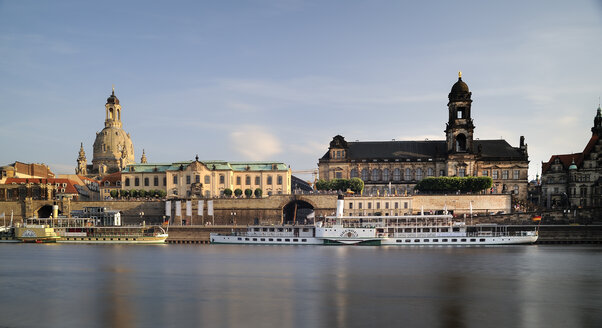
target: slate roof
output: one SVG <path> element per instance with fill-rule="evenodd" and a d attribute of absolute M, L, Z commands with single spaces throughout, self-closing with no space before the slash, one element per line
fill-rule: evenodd
<path fill-rule="evenodd" d="M 355 142 L 348 142 L 347 155 L 347 159 L 351 160 L 374 159 L 405 159 L 415 160 L 442 159 L 447 157 L 447 146 L 445 140 L 431 140 L 427 141 L 377 141 Z M 485 159 L 516 160 L 526 160 L 525 156 L 519 148 L 513 147 L 504 140 L 474 140 L 474 152 L 478 153 L 479 146 L 481 146 L 480 158 Z M 330 159 L 330 153 L 328 151 L 322 158 L 324 161 Z"/>

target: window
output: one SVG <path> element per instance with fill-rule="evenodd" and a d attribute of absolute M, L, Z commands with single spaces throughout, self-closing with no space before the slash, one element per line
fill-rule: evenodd
<path fill-rule="evenodd" d="M 407 209 L 408 207 L 408 203 L 406 202 L 404 202 L 404 209 Z"/>
<path fill-rule="evenodd" d="M 498 170 L 492 170 L 492 179 L 498 179 Z"/>
<path fill-rule="evenodd" d="M 399 208 L 399 203 L 397 202 L 394 203 L 394 208 L 397 209 Z"/>
<path fill-rule="evenodd" d="M 386 168 L 384 170 L 383 168 L 382 180 L 385 181 L 389 181 L 389 170 L 390 169 Z"/>
<path fill-rule="evenodd" d="M 378 169 L 374 169 L 372 170 L 371 181 L 379 181 L 380 179 L 380 170 Z"/>
<path fill-rule="evenodd" d="M 272 185 L 273 184 L 273 180 L 271 175 L 270 174 L 267 178 L 267 183 L 268 185 Z"/>
<path fill-rule="evenodd" d="M 353 203 L 351 202 L 349 202 L 349 209 L 353 209 Z"/>
<path fill-rule="evenodd" d="M 135 186 L 139 186 L 140 184 L 139 179 L 137 176 L 135 179 Z"/>
<path fill-rule="evenodd" d="M 434 169 L 432 168 L 428 168 L 427 171 L 427 176 L 430 177 L 434 176 Z"/>
<path fill-rule="evenodd" d="M 350 173 L 350 178 L 354 178 L 358 177 L 358 170 L 355 168 L 351 170 Z"/>
<path fill-rule="evenodd" d="M 458 176 L 461 177 L 465 177 L 466 175 L 466 169 L 464 168 L 458 168 Z"/>
<path fill-rule="evenodd" d="M 502 179 L 508 179 L 509 175 L 509 174 L 508 170 L 503 170 L 502 173 Z"/>
<path fill-rule="evenodd" d="M 200 183 L 200 175 L 195 175 L 195 183 Z"/>
<path fill-rule="evenodd" d="M 154 186 L 158 186 L 159 184 L 159 180 L 158 176 L 155 176 L 154 179 Z"/>
<path fill-rule="evenodd" d="M 163 177 L 163 185 L 166 186 L 166 182 L 167 178 L 165 177 Z"/>
<path fill-rule="evenodd" d="M 411 170 L 410 168 L 406 168 L 405 173 L 404 180 L 408 181 L 411 180 L 411 176 L 412 176 Z"/>
<path fill-rule="evenodd" d="M 416 171 L 416 180 L 422 180 L 422 169 L 420 168 L 419 167 Z"/>
<path fill-rule="evenodd" d="M 283 183 L 283 177 L 279 175 L 277 177 L 277 183 L 278 185 L 282 185 Z"/>
<path fill-rule="evenodd" d="M 247 175 L 246 177 L 245 175 L 245 185 L 251 185 L 251 177 Z"/>
<path fill-rule="evenodd" d="M 236 177 L 236 183 L 237 185 L 241 185 L 241 177 Z"/>
<path fill-rule="evenodd" d="M 518 194 L 519 192 L 519 187 L 518 185 L 514 185 L 513 188 L 513 194 Z"/>
<path fill-rule="evenodd" d="M 361 209 L 363 208 L 363 203 L 359 202 L 361 203 L 358 203 L 358 208 Z"/>
<path fill-rule="evenodd" d="M 341 156 L 341 155 L 340 151 L 336 151 L 336 158 L 340 158 Z"/>
<path fill-rule="evenodd" d="M 362 168 L 361 175 L 361 179 L 364 181 L 368 181 L 369 177 L 368 169 L 364 168 L 363 170 Z"/>
<path fill-rule="evenodd" d="M 188 175 L 186 177 L 186 184 L 191 184 L 191 177 L 192 176 Z"/>
<path fill-rule="evenodd" d="M 130 180 L 131 179 L 127 178 L 125 180 L 125 186 L 130 186 Z"/>
<path fill-rule="evenodd" d="M 376 204 L 376 208 L 379 209 L 380 209 L 380 202 L 377 202 Z"/>
<path fill-rule="evenodd" d="M 342 179 L 342 172 L 338 171 L 336 172 L 335 173 L 335 178 L 340 179 Z"/>
<path fill-rule="evenodd" d="M 482 176 L 488 176 L 488 170 L 483 170 L 482 172 Z"/>
<path fill-rule="evenodd" d="M 173 184 L 178 184 L 178 180 L 177 175 L 173 175 Z"/>
<path fill-rule="evenodd" d="M 520 171 L 518 170 L 513 170 L 513 179 L 518 180 L 520 176 Z"/>
<path fill-rule="evenodd" d="M 393 174 L 393 180 L 396 181 L 400 181 L 401 179 L 401 170 L 399 168 L 395 168 L 397 169 L 394 169 Z"/>
<path fill-rule="evenodd" d="M 110 186 L 110 182 L 109 181 L 105 181 L 104 184 L 106 186 Z"/>
<path fill-rule="evenodd" d="M 144 186 L 149 186 L 149 179 L 150 178 L 146 177 L 144 179 Z"/>
<path fill-rule="evenodd" d="M 220 184 L 224 184 L 225 182 L 225 176 L 222 174 L 220 174 L 219 177 L 219 182 Z"/>
<path fill-rule="evenodd" d="M 260 178 L 261 177 L 257 176 L 255 178 L 255 185 L 260 185 Z"/>
<path fill-rule="evenodd" d="M 444 170 L 440 170 L 439 172 L 439 176 L 445 176 L 445 171 Z"/>
<path fill-rule="evenodd" d="M 204 179 L 204 183 L 206 184 L 210 184 L 210 177 L 209 175 L 205 175 Z"/>
<path fill-rule="evenodd" d="M 372 203 L 370 202 L 368 202 L 368 209 L 371 209 L 372 207 Z"/>

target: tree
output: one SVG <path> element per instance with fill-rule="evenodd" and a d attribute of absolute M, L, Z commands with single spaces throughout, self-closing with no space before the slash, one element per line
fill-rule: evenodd
<path fill-rule="evenodd" d="M 147 195 L 147 191 L 143 190 L 139 190 L 139 192 L 138 192 L 140 197 L 145 197 Z"/>
<path fill-rule="evenodd" d="M 234 193 L 236 197 L 240 197 L 242 195 L 243 191 L 239 188 L 238 188 L 234 190 Z"/>
<path fill-rule="evenodd" d="M 231 197 L 233 193 L 231 189 L 227 188 L 223 190 L 223 192 L 226 197 Z"/>
<path fill-rule="evenodd" d="M 416 185 L 415 189 L 424 192 L 440 193 L 461 191 L 462 192 L 477 192 L 491 188 L 492 184 L 492 177 L 427 177 L 422 180 Z"/>
<path fill-rule="evenodd" d="M 114 198 L 115 198 L 119 195 L 119 191 L 115 189 L 110 191 L 110 196 Z"/>
<path fill-rule="evenodd" d="M 262 189 L 260 188 L 256 188 L 254 192 L 255 197 L 257 198 L 261 198 L 262 196 Z"/>
<path fill-rule="evenodd" d="M 356 177 L 349 180 L 349 188 L 354 192 L 357 194 L 361 194 L 364 188 L 364 183 L 361 179 Z"/>
<path fill-rule="evenodd" d="M 328 181 L 321 179 L 316 182 L 316 190 L 332 190 L 346 192 L 348 189 L 356 193 L 361 193 L 364 187 L 364 182 L 359 178 L 354 178 L 350 179 L 333 179 Z"/>
<path fill-rule="evenodd" d="M 129 190 L 122 190 L 121 189 L 120 194 L 122 198 L 125 197 L 129 197 L 130 193 Z"/>
<path fill-rule="evenodd" d="M 163 190 L 157 190 L 157 192 L 158 196 L 162 198 L 166 196 L 167 194 L 167 192 Z"/>
<path fill-rule="evenodd" d="M 248 188 L 244 190 L 244 193 L 247 198 L 249 198 L 253 195 L 253 191 L 252 189 L 248 189 Z"/>
<path fill-rule="evenodd" d="M 130 191 L 130 196 L 134 198 L 137 197 L 138 197 L 139 193 L 139 191 L 134 189 Z"/>

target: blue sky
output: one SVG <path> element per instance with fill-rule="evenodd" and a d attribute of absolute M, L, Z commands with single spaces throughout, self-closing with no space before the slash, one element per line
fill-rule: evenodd
<path fill-rule="evenodd" d="M 402 140 L 443 139 L 447 113 L 447 97 L 460 69 L 472 92 L 475 137 L 482 139 L 503 138 L 516 147 L 522 134 L 529 146 L 531 178 L 541 171 L 541 160 L 547 161 L 552 154 L 581 152 L 588 141 L 602 86 L 602 1 L 297 1 L 293 0 L 219 1 L 0 1 L 0 166 L 16 161 L 46 163 L 57 173 L 73 173 L 81 141 L 91 163 L 94 135 L 104 127 L 104 105 L 114 83 L 121 104 L 124 129 L 132 135 L 137 161 L 145 148 L 149 162 L 167 162 L 193 159 L 197 153 L 201 159 L 284 161 L 295 170 L 315 169 L 333 136 L 341 134 L 348 140 Z"/>

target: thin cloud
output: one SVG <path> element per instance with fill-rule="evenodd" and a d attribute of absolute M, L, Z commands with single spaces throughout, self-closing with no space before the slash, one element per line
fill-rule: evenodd
<path fill-rule="evenodd" d="M 246 159 L 257 161 L 273 159 L 274 156 L 281 153 L 282 149 L 280 141 L 276 136 L 267 132 L 267 128 L 265 127 L 253 125 L 247 125 L 245 126 L 240 126 L 230 133 L 230 143 L 232 148 Z"/>

